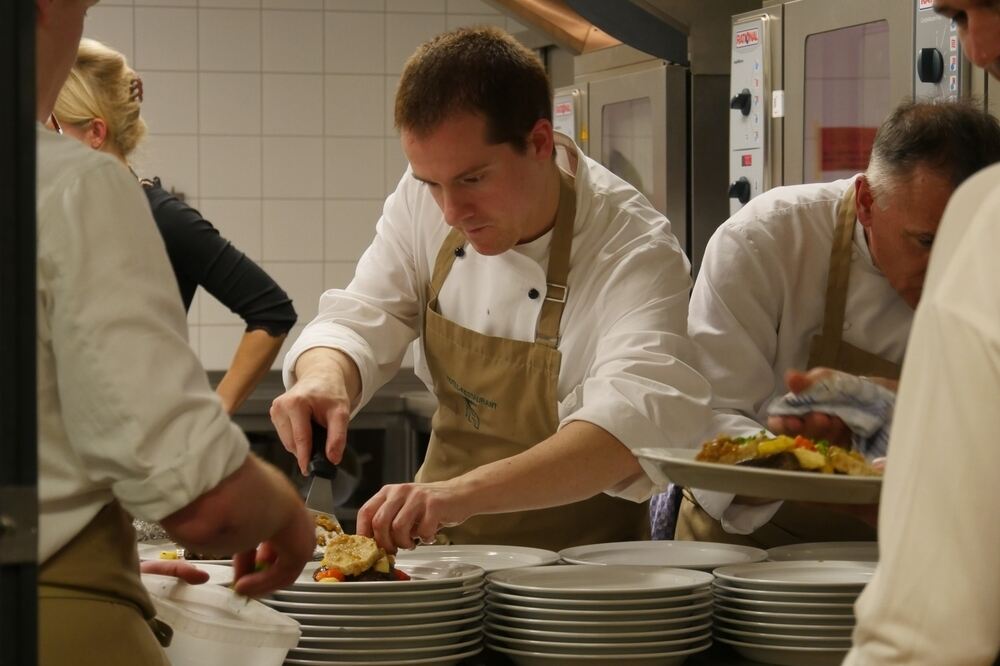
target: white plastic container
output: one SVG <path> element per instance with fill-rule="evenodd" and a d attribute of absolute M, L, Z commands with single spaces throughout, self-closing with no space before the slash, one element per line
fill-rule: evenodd
<path fill-rule="evenodd" d="M 302 631 L 295 620 L 256 601 L 239 596 L 228 588 L 213 584 L 190 585 L 176 578 L 144 573 L 141 578 L 150 593 L 157 611 L 157 618 L 173 629 L 172 641 L 166 652 L 173 666 L 218 666 L 223 663 L 244 666 L 281 666 L 289 650 L 297 645 Z"/>

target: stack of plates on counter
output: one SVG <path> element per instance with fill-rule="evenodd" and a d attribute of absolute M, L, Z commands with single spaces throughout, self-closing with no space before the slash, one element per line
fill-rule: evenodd
<path fill-rule="evenodd" d="M 767 559 L 771 561 L 828 560 L 867 562 L 878 562 L 878 542 L 826 542 L 794 544 L 767 549 Z"/>
<path fill-rule="evenodd" d="M 855 619 L 853 612 L 854 603 L 875 570 L 875 563 L 825 560 L 768 562 L 720 567 L 714 571 L 715 620 L 714 625 L 715 639 L 732 647 L 747 658 L 764 663 L 792 666 L 832 666 L 840 664 L 850 648 Z"/>
<path fill-rule="evenodd" d="M 711 642 L 712 574 L 699 571 L 669 568 L 608 565 L 604 567 L 558 565 L 554 566 L 510 569 L 487 575 L 486 641 L 489 647 L 508 656 L 520 666 L 559 666 L 575 664 L 611 664 L 671 666 L 683 662 L 687 656 L 709 649 Z"/>
<path fill-rule="evenodd" d="M 767 552 L 758 548 L 720 543 L 658 540 L 608 543 L 579 546 L 562 550 L 559 554 L 564 562 L 572 564 L 660 566 L 711 571 L 720 566 L 758 562 L 765 560 Z"/>
<path fill-rule="evenodd" d="M 485 573 L 482 568 L 468 564 L 444 562 L 419 565 L 399 564 L 398 568 L 413 577 L 408 581 L 315 582 L 311 575 L 320 563 L 310 563 L 295 583 L 261 602 L 299 621 L 303 634 L 297 646 L 289 651 L 285 664 L 308 666 L 332 664 L 352 664 L 370 666 L 385 666 L 392 664 L 451 665 L 482 651 L 483 585 Z"/>
<path fill-rule="evenodd" d="M 560 558 L 559 554 L 553 551 L 535 548 L 503 545 L 427 545 L 408 551 L 399 551 L 395 557 L 397 564 L 404 566 L 411 564 L 424 564 L 436 562 L 459 562 L 476 565 L 484 569 L 487 573 L 519 567 L 542 566 L 557 563 Z"/>

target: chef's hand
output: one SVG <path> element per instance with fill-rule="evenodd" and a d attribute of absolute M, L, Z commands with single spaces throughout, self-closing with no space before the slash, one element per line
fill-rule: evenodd
<path fill-rule="evenodd" d="M 146 573 L 170 576 L 178 578 L 190 584 L 202 584 L 209 580 L 209 573 L 203 570 L 198 568 L 187 562 L 176 560 L 146 560 L 140 562 L 140 572 Z"/>
<path fill-rule="evenodd" d="M 274 400 L 270 409 L 270 416 L 284 447 L 296 457 L 301 473 L 306 476 L 312 449 L 312 420 L 327 428 L 326 455 L 331 462 L 339 463 L 345 446 L 348 423 L 352 408 L 352 396 L 360 392 L 360 378 L 356 367 L 351 359 L 341 352 L 326 348 L 316 348 L 303 353 L 295 364 L 297 380 L 291 389 Z M 352 392 L 351 385 L 358 387 Z"/>
<path fill-rule="evenodd" d="M 313 517 L 303 508 L 297 511 L 277 533 L 262 543 L 257 549 L 238 553 L 233 557 L 234 580 L 233 588 L 237 593 L 251 597 L 258 597 L 289 585 L 296 580 L 306 564 L 312 557 L 315 546 L 315 529 Z"/>
<path fill-rule="evenodd" d="M 467 511 L 468 503 L 460 491 L 458 481 L 453 480 L 431 483 L 412 483 L 385 485 L 358 510 L 356 529 L 358 534 L 373 537 L 380 546 L 390 553 L 395 553 L 399 548 L 408 549 L 414 548 L 419 542 L 432 543 L 441 528 L 457 525 L 471 516 Z"/>
<path fill-rule="evenodd" d="M 772 433 L 792 436 L 801 435 L 816 440 L 825 440 L 838 445 L 850 445 L 852 438 L 852 430 L 838 417 L 820 412 L 811 412 L 803 416 L 769 416 L 767 426 Z M 788 370 L 785 375 L 785 381 L 790 391 L 797 394 L 803 392 L 817 382 L 831 375 L 834 371 L 827 368 L 818 367 L 804 373 L 796 370 Z"/>

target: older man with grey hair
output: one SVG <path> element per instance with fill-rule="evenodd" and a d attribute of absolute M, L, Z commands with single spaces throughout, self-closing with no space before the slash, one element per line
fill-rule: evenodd
<path fill-rule="evenodd" d="M 698 348 L 699 368 L 713 386 L 713 421 L 710 435 L 744 436 L 764 429 L 840 441 L 849 436 L 840 420 L 820 414 L 767 420 L 767 405 L 790 389 L 800 391 L 813 377 L 797 371 L 824 368 L 885 379 L 891 386 L 898 378 L 914 311 L 920 297 L 932 245 L 942 214 L 953 191 L 970 175 L 1000 159 L 1000 125 L 995 118 L 967 103 L 907 103 L 898 107 L 877 131 L 867 172 L 836 182 L 780 187 L 759 196 L 722 225 L 710 241 L 691 300 L 688 332 Z M 875 540 L 874 507 L 867 514 L 798 504 L 736 498 L 731 494 L 695 490 L 684 493 L 675 538 L 740 543 L 765 547 L 805 541 Z"/>

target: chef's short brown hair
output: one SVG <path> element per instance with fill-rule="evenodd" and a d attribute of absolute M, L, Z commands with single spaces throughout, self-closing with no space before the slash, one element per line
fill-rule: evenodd
<path fill-rule="evenodd" d="M 493 144 L 509 143 L 520 152 L 526 150 L 528 134 L 539 119 L 552 120 L 552 92 L 544 67 L 536 54 L 502 31 L 493 27 L 461 28 L 442 34 L 421 45 L 406 63 L 398 88 L 395 103 L 395 128 L 424 136 L 434 131 L 445 120 L 454 114 L 464 112 L 481 114 L 487 121 L 487 141 Z"/>
<path fill-rule="evenodd" d="M 866 175 L 876 197 L 908 179 L 919 166 L 929 167 L 951 183 L 956 188 L 970 176 L 985 167 L 1000 161 L 1000 121 L 981 109 L 981 102 L 961 101 L 927 101 L 905 102 L 895 109 L 877 131 Z"/>

